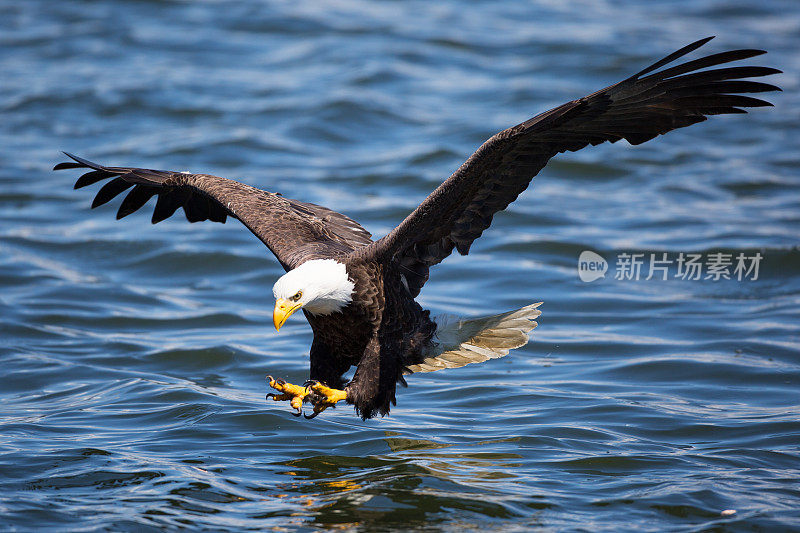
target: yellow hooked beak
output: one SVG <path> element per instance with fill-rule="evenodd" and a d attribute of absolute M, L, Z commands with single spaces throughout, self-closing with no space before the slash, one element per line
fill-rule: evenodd
<path fill-rule="evenodd" d="M 297 310 L 302 307 L 302 304 L 293 302 L 279 297 L 276 301 L 273 316 L 273 320 L 276 331 L 279 331 L 282 326 L 291 314 L 292 315 Z"/>

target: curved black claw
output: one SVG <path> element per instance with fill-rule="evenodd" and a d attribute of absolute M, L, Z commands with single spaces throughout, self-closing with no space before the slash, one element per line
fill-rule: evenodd
<path fill-rule="evenodd" d="M 277 395 L 273 393 L 267 393 L 265 399 L 266 400 L 270 399 L 272 397 L 277 397 Z"/>
<path fill-rule="evenodd" d="M 308 387 L 312 385 L 319 384 L 321 383 L 317 380 L 310 380 L 312 379 L 305 381 L 303 385 L 304 387 Z"/>
<path fill-rule="evenodd" d="M 327 404 L 329 405 L 324 405 L 321 409 L 320 407 L 315 405 L 315 407 L 311 415 L 304 414 L 305 419 L 309 420 L 314 418 L 320 414 L 323 411 L 328 408 L 334 408 L 337 406 L 334 404 Z"/>

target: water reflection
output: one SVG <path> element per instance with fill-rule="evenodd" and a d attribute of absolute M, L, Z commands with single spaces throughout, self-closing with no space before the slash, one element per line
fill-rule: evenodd
<path fill-rule="evenodd" d="M 499 482 L 512 482 L 517 477 L 512 471 L 522 466 L 520 454 L 481 451 L 481 447 L 490 447 L 500 442 L 515 442 L 515 438 L 498 441 L 479 441 L 466 446 L 446 443 L 425 439 L 407 437 L 398 432 L 386 431 L 383 440 L 390 453 L 360 457 L 343 455 L 310 457 L 279 463 L 287 469 L 281 474 L 292 478 L 291 482 L 279 484 L 276 489 L 292 495 L 306 507 L 315 525 L 345 527 L 377 523 L 407 527 L 420 527 L 444 520 L 455 510 L 467 516 L 473 515 L 501 519 L 526 514 L 532 506 L 523 495 L 511 496 L 505 491 L 494 490 L 493 485 Z M 547 508 L 547 504 L 540 501 L 535 508 Z"/>

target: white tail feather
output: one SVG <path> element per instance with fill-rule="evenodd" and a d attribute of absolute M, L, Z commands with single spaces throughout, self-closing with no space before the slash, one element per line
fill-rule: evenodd
<path fill-rule="evenodd" d="M 525 345 L 529 339 L 529 332 L 538 325 L 535 319 L 542 313 L 537 309 L 543 302 L 538 302 L 513 311 L 487 317 L 473 318 L 465 318 L 448 315 L 434 317 L 437 326 L 437 330 L 433 340 L 434 344 L 425 357 L 422 363 L 409 365 L 407 374 L 430 372 L 448 368 L 457 368 L 470 364 L 503 357 L 511 350 Z"/>

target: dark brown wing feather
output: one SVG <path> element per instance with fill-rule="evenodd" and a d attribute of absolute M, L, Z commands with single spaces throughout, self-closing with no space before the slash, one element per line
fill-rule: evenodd
<path fill-rule="evenodd" d="M 349 252 L 372 242 L 370 233 L 347 216 L 318 205 L 285 198 L 278 194 L 265 191 L 232 180 L 209 175 L 124 167 L 105 167 L 70 154 L 65 154 L 75 161 L 57 164 L 53 170 L 80 168 L 92 169 L 75 182 L 75 189 L 108 179 L 96 196 L 91 208 L 102 205 L 129 189 L 118 210 L 117 219 L 124 217 L 143 207 L 153 196 L 158 196 L 151 222 L 156 223 L 169 217 L 182 207 L 189 222 L 208 220 L 224 223 L 229 215 L 238 219 L 260 239 L 273 252 L 287 271 L 309 259 L 322 258 Z"/>
<path fill-rule="evenodd" d="M 769 102 L 736 94 L 781 90 L 773 85 L 739 79 L 779 73 L 776 69 L 754 66 L 731 67 L 701 71 L 696 70 L 753 57 L 765 53 L 759 50 L 736 50 L 712 55 L 651 73 L 709 42 L 710 37 L 686 46 L 622 82 L 560 106 L 495 135 L 483 144 L 462 166 L 387 236 L 356 252 L 362 258 L 397 260 L 405 273 L 411 294 L 416 296 L 428 277 L 429 267 L 440 262 L 456 248 L 462 255 L 467 254 L 471 245 L 491 223 L 494 214 L 504 209 L 525 190 L 533 177 L 558 153 L 578 150 L 586 146 L 625 139 L 632 144 L 640 144 L 666 132 L 706 120 L 707 115 L 745 112 L 742 107 L 770 106 Z"/>

